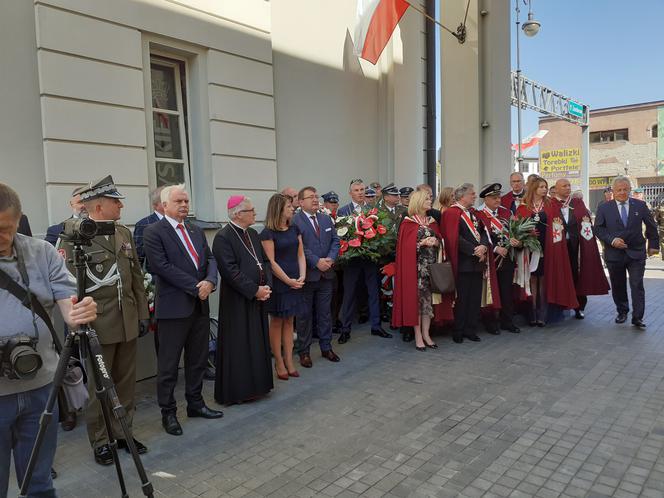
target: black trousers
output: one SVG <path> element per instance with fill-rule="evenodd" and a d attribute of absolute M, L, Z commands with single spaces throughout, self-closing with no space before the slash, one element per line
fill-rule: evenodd
<path fill-rule="evenodd" d="M 178 319 L 158 319 L 159 340 L 157 386 L 157 393 L 158 403 L 163 414 L 176 412 L 176 402 L 174 396 L 174 391 L 178 378 L 178 368 L 183 349 L 184 350 L 185 378 L 185 396 L 189 408 L 198 409 L 205 405 L 202 396 L 202 385 L 208 357 L 210 322 L 209 315 L 201 313 L 200 303 L 197 301 L 194 311 L 189 317 Z"/>
<path fill-rule="evenodd" d="M 631 290 L 632 302 L 632 320 L 643 319 L 645 308 L 645 292 L 643 283 L 643 279 L 645 268 L 645 260 L 635 260 L 625 256 L 624 261 L 614 262 L 606 262 L 609 273 L 613 299 L 618 313 L 628 314 L 629 310 L 629 303 L 627 291 L 627 272 L 629 275 L 629 285 Z"/>
<path fill-rule="evenodd" d="M 514 286 L 513 282 L 514 272 L 514 264 L 510 261 L 504 261 L 502 267 L 497 271 L 497 275 L 500 295 L 501 307 L 499 314 L 500 325 L 503 327 L 512 326 L 513 324 L 514 306 Z"/>
<path fill-rule="evenodd" d="M 457 275 L 456 287 L 457 295 L 454 311 L 454 337 L 460 337 L 467 335 L 474 334 L 480 314 L 482 289 L 483 280 L 481 272 L 459 272 Z"/>

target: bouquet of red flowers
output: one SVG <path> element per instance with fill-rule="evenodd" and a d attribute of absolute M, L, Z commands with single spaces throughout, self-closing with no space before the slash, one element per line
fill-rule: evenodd
<path fill-rule="evenodd" d="M 337 263 L 342 265 L 355 258 L 365 259 L 377 263 L 384 257 L 394 252 L 396 243 L 396 234 L 393 228 L 393 223 L 386 212 L 374 208 L 366 212 L 336 218 L 336 230 L 340 240 L 340 249 Z"/>

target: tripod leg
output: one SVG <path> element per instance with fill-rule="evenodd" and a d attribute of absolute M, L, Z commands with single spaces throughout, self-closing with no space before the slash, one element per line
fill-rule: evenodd
<path fill-rule="evenodd" d="M 110 414 L 111 410 L 120 425 L 142 485 L 142 491 L 147 498 L 153 498 L 153 487 L 148 478 L 135 445 L 132 433 L 127 422 L 125 408 L 120 402 L 111 377 L 104 361 L 102 349 L 95 331 L 90 328 L 86 328 L 85 335 L 88 350 L 93 368 L 97 396 L 101 404 L 110 444 L 122 490 L 124 496 L 126 496 L 126 490 L 119 461 L 117 457 L 117 442 L 112 433 Z"/>
<path fill-rule="evenodd" d="M 56 402 L 58 393 L 61 389 L 75 338 L 77 333 L 71 330 L 65 341 L 60 358 L 57 365 L 52 388 L 50 393 L 39 423 L 39 428 L 26 470 L 19 494 L 19 498 L 24 498 L 28 496 L 27 494 L 34 470 L 37 463 L 38 456 L 46 434 L 47 427 L 51 423 L 53 415 L 53 409 Z"/>

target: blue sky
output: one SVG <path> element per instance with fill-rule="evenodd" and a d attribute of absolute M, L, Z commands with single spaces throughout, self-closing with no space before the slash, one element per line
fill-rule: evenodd
<path fill-rule="evenodd" d="M 664 19 L 664 0 L 532 0 L 533 13 L 543 26 L 534 38 L 521 37 L 521 67 L 523 75 L 590 106 L 592 109 L 664 99 L 664 60 L 657 46 L 661 46 L 662 23 Z M 522 112 L 523 122 L 522 131 L 525 136 L 537 129 L 538 113 L 527 110 Z M 516 68 L 514 0 L 510 0 L 512 7 L 512 69 Z M 517 140 L 516 111 L 513 107 L 512 135 L 514 144 Z M 526 20 L 528 7 L 521 2 L 521 20 Z"/>

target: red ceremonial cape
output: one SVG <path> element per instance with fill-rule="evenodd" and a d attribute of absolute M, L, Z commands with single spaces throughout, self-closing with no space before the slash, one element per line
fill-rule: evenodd
<path fill-rule="evenodd" d="M 419 224 L 406 216 L 401 223 L 398 235 L 396 253 L 396 272 L 394 281 L 393 296 L 392 325 L 396 327 L 408 326 L 412 327 L 419 325 L 419 304 L 417 256 L 417 235 Z M 440 238 L 440 232 L 437 224 L 432 220 L 428 227 Z"/>
<path fill-rule="evenodd" d="M 493 251 L 493 246 L 491 243 L 491 226 L 487 214 L 480 210 L 475 210 L 474 213 L 481 222 L 487 231 L 487 235 L 489 239 L 490 244 L 487 252 L 489 264 L 489 274 L 492 299 L 493 303 L 485 307 L 488 309 L 501 309 L 500 296 L 500 292 L 496 270 L 495 255 Z"/>
<path fill-rule="evenodd" d="M 546 299 L 549 304 L 555 304 L 567 309 L 575 309 L 579 306 L 576 297 L 576 291 L 573 280 L 567 247 L 565 229 L 562 229 L 562 239 L 554 244 L 553 235 L 553 222 L 555 218 L 563 219 L 559 203 L 550 201 L 545 203 L 544 210 L 546 214 L 546 228 L 545 245 L 543 249 L 544 259 L 544 273 L 546 293 Z M 523 204 L 517 210 L 516 215 L 520 217 L 530 217 L 534 212 Z"/>
<path fill-rule="evenodd" d="M 604 272 L 597 241 L 594 235 L 590 240 L 586 240 L 582 235 L 581 224 L 585 216 L 589 222 L 591 219 L 591 215 L 584 203 L 581 199 L 573 198 L 569 204 L 576 219 L 579 232 L 579 267 L 578 280 L 576 284 L 577 295 L 587 296 L 588 295 L 603 295 L 608 294 L 610 287 Z"/>

